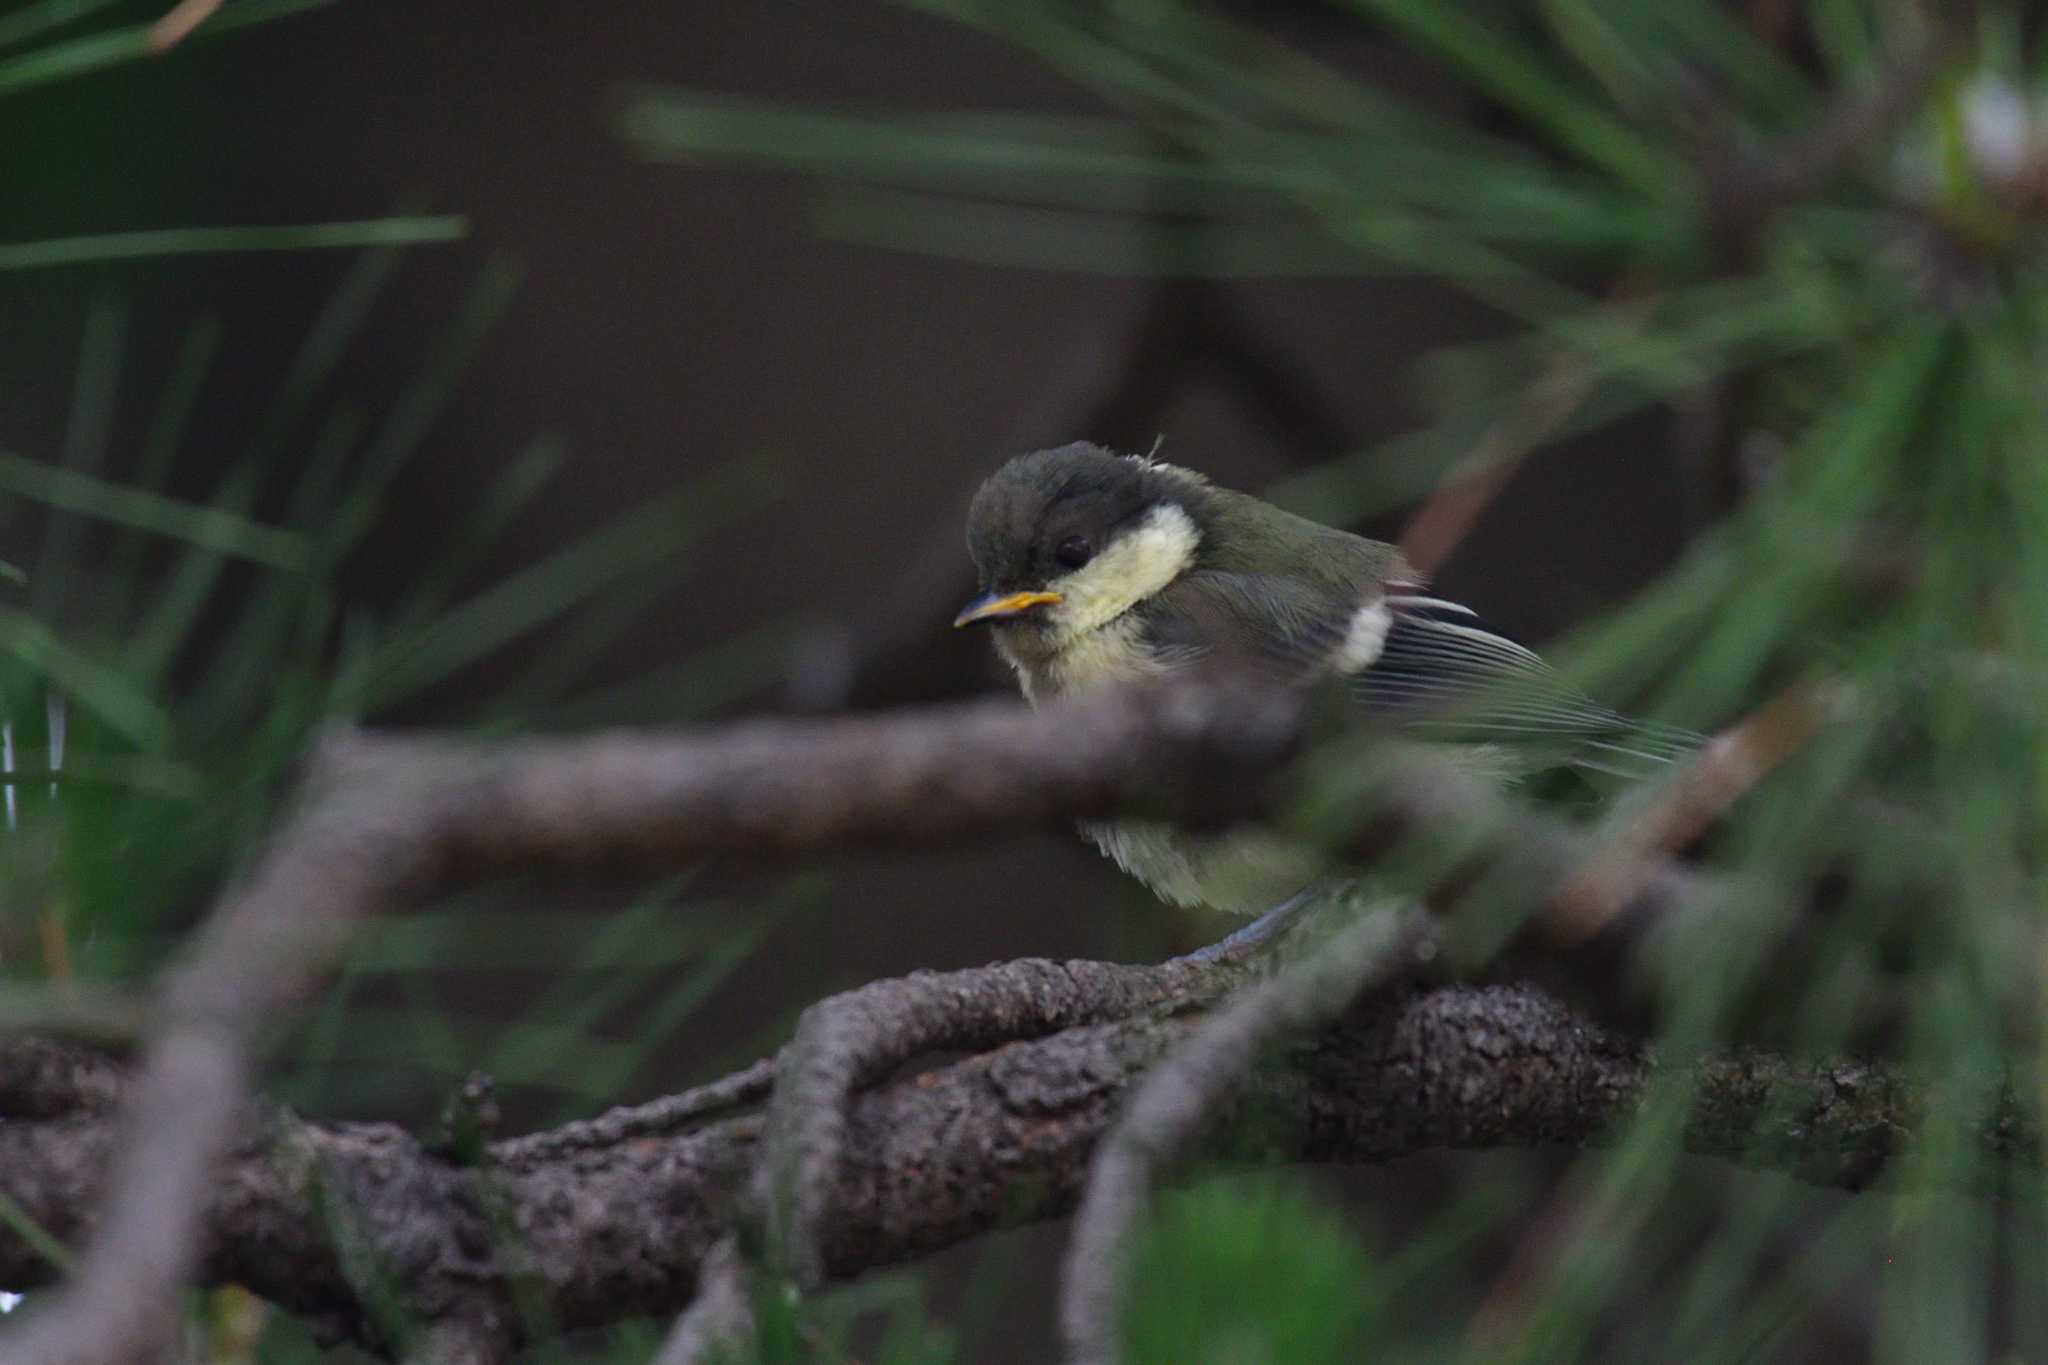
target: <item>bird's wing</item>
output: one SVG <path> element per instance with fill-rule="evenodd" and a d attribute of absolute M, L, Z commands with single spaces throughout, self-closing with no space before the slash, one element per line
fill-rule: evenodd
<path fill-rule="evenodd" d="M 1373 715 L 1425 733 L 1557 754 L 1560 762 L 1638 778 L 1696 748 L 1700 738 L 1686 730 L 1634 721 L 1596 703 L 1561 678 L 1533 652 L 1486 623 L 1468 607 L 1436 597 L 1396 590 L 1383 598 L 1389 616 L 1382 646 L 1369 664 L 1347 671 L 1351 694 Z"/>
<path fill-rule="evenodd" d="M 1291 576 L 1199 570 L 1182 576 L 1138 609 L 1145 640 L 1157 655 L 1171 660 L 1220 659 L 1288 683 L 1307 682 L 1328 671 L 1330 659 L 1343 637 L 1348 604 L 1315 585 Z"/>
<path fill-rule="evenodd" d="M 1307 582 L 1291 576 L 1200 571 L 1186 575 L 1148 604 L 1145 637 L 1160 656 L 1176 660 L 1221 656 L 1290 682 L 1338 679 L 1364 719 L 1428 736 L 1501 746 L 1526 759 L 1526 767 L 1574 766 L 1640 778 L 1696 747 L 1700 740 L 1690 732 L 1633 721 L 1596 703 L 1563 680 L 1532 651 L 1486 623 L 1470 609 L 1403 584 L 1373 585 L 1363 590 Z"/>

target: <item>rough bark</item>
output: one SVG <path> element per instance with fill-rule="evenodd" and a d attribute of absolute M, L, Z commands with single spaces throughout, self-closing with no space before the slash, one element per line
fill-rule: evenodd
<path fill-rule="evenodd" d="M 220 1165 L 207 1202 L 203 1279 L 236 1282 L 331 1329 L 392 1351 L 394 1322 L 517 1322 L 514 1302 L 536 1306 L 563 1328 L 680 1312 L 694 1299 L 703 1260 L 722 1239 L 759 1154 L 765 1119 L 748 1111 L 677 1127 L 614 1114 L 603 1130 L 582 1125 L 573 1139 L 522 1137 L 493 1143 L 483 1166 L 453 1165 L 392 1125 L 302 1124 L 275 1115 Z M 1607 1140 L 1642 1102 L 1661 1069 L 1649 1050 L 1527 987 L 1439 987 L 1387 996 L 1257 1069 L 1196 1146 L 1199 1159 L 1381 1163 L 1431 1149 L 1584 1144 Z M 894 1078 L 856 1096 L 823 1243 L 826 1274 L 838 1280 L 914 1258 L 1004 1225 L 1061 1215 L 1077 1204 L 1095 1147 L 1151 1066 L 1200 1026 L 1202 1015 L 1142 1012 L 1124 1020 L 1074 1027 Z M 1870 1186 L 1905 1151 L 1929 1104 L 1974 1104 L 1986 1161 L 2039 1164 L 2038 1137 L 1997 1090 L 1936 1090 L 1866 1063 L 1805 1064 L 1762 1053 L 1729 1053 L 1674 1065 L 1697 1099 L 1683 1139 L 1687 1149 L 1850 1190 Z M 11 1196 L 49 1232 L 69 1243 L 91 1233 L 117 1131 L 106 1116 L 0 1123 L 0 1168 Z M 24 1288 L 50 1281 L 54 1268 L 11 1233 L 0 1233 L 0 1283 Z M 1086 973 L 1101 982 L 1157 969 L 1030 962 L 1010 965 L 1037 979 Z"/>
<path fill-rule="evenodd" d="M 930 845 L 1067 818 L 1131 815 L 1203 825 L 1256 817 L 1362 864 L 1417 838 L 1456 853 L 1417 894 L 1446 921 L 1445 958 L 1468 968 L 1490 960 L 1519 926 L 1589 998 L 1653 1009 L 1662 994 L 1646 938 L 1702 920 L 1739 893 L 1753 906 L 1790 893 L 1690 874 L 1656 853 L 1589 886 L 1583 871 L 1614 842 L 1526 809 L 1443 755 L 1375 736 L 1315 752 L 1313 772 L 1293 772 L 1313 711 L 1306 697 L 1198 678 L 1184 685 L 1089 695 L 1036 710 L 995 703 L 827 721 L 755 722 L 716 730 L 490 743 L 336 732 L 310 756 L 305 789 L 247 876 L 227 889 L 185 956 L 164 976 L 140 1034 L 148 1039 L 123 1090 L 114 1158 L 99 1116 L 0 1128 L 0 1156 L 20 1145 L 22 1187 L 68 1243 L 87 1238 L 75 1274 L 6 1340 L 7 1359 L 29 1365 L 115 1365 L 156 1360 L 175 1328 L 179 1289 L 195 1275 L 209 1200 L 213 1227 L 209 1271 L 411 1350 L 376 1286 L 394 1284 L 409 1311 L 450 1328 L 421 1349 L 486 1354 L 507 1338 L 512 1278 L 567 1324 L 680 1308 L 702 1252 L 735 1222 L 734 1146 L 753 1147 L 761 1118 L 675 1129 L 752 1102 L 771 1080 L 756 1070 L 632 1123 L 596 1124 L 498 1149 L 499 1170 L 486 1184 L 376 1129 L 307 1129 L 292 1140 L 301 1204 L 314 1189 L 348 1232 L 340 1250 L 292 1258 L 269 1240 L 222 1235 L 223 1190 L 320 1246 L 318 1221 L 293 1222 L 250 1145 L 248 1097 L 256 1037 L 306 998 L 362 918 L 415 905 L 423 894 L 510 872 L 681 869 L 712 855 L 785 859 L 851 845 Z M 920 1186 L 942 1153 L 900 1151 L 906 1168 L 844 1167 L 832 1149 L 884 1152 L 922 1140 L 911 1126 L 869 1143 L 837 1100 L 900 1059 L 887 1040 L 970 1049 L 1057 1029 L 1076 1048 L 1100 1025 L 1099 1094 L 1111 1103 L 1175 1028 L 1153 1016 L 1209 997 L 1145 969 L 1021 963 L 980 975 L 971 991 L 918 979 L 827 1003 L 777 1070 L 788 1102 L 833 1105 L 819 1123 L 778 1128 L 810 1197 L 797 1210 L 805 1280 L 890 1262 L 971 1234 L 1020 1197 L 1006 1177 L 1002 1199 L 967 1187 L 996 1178 L 987 1163 L 958 1165 L 959 1199 L 936 1204 Z M 1049 1211 L 1064 1208 L 1102 1119 L 1055 1105 L 1028 1141 L 1056 1144 L 1066 1165 L 1031 1172 L 1028 1187 Z M 1024 1095 L 1067 1073 L 1037 1067 L 991 1071 L 989 1083 Z M 532 1266 L 500 1266 L 479 1227 L 506 1229 Z M 99 1195 L 101 1213 L 44 1197 L 43 1176 L 69 1168 L 68 1198 Z M 619 1177 L 604 1165 L 631 1151 L 685 1164 Z M 1007 1132 L 1001 1115 L 940 1116 L 964 1134 Z M 648 1202 L 678 1222 L 640 1242 Z M 543 1172 L 575 1169 L 579 1183 L 537 1189 Z M 214 1166 L 233 1147 L 242 1153 L 226 1187 Z M 844 1220 L 842 1200 L 866 1198 L 869 1212 Z M 37 1148 L 61 1130 L 65 1153 Z"/>

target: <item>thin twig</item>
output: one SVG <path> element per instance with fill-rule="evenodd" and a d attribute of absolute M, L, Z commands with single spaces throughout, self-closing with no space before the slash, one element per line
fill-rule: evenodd
<path fill-rule="evenodd" d="M 563 1157 L 577 1151 L 599 1150 L 629 1139 L 673 1135 L 739 1110 L 755 1107 L 767 1099 L 776 1081 L 776 1059 L 765 1057 L 740 1071 L 691 1090 L 640 1105 L 617 1107 L 592 1119 L 570 1122 L 560 1127 L 494 1144 L 491 1152 L 497 1164 L 520 1168 Z"/>
<path fill-rule="evenodd" d="M 751 1335 L 754 1325 L 746 1268 L 733 1236 L 727 1236 L 709 1251 L 699 1270 L 697 1296 L 676 1322 L 655 1361 L 655 1365 L 706 1365 L 716 1350 L 740 1345 Z"/>
<path fill-rule="evenodd" d="M 839 1186 L 849 1102 L 856 1090 L 928 1051 L 982 1048 L 1163 1008 L 1186 1009 L 1210 1002 L 1246 978 L 1247 968 L 1235 963 L 1198 964 L 1182 959 L 1150 967 L 1105 972 L 1099 964 L 1028 959 L 957 972 L 923 973 L 830 997 L 806 1010 L 779 1064 L 757 1197 L 764 1207 L 775 1268 L 805 1291 L 824 1283 L 823 1231 Z"/>
<path fill-rule="evenodd" d="M 1826 684 L 1806 682 L 1785 689 L 1764 706 L 1710 739 L 1640 805 L 1627 809 L 1624 827 L 1594 850 L 1581 871 L 1558 897 L 1548 920 L 1552 945 L 1567 947 L 1602 931 L 1641 892 L 1663 857 L 1691 846 L 1738 800 L 1810 741 L 1836 709 Z"/>
<path fill-rule="evenodd" d="M 1366 913 L 1321 950 L 1240 998 L 1207 1023 L 1147 1076 L 1122 1119 L 1097 1150 L 1062 1272 L 1060 1323 L 1070 1356 L 1079 1365 L 1109 1365 L 1119 1358 L 1126 1262 L 1131 1239 L 1150 1207 L 1150 1189 L 1162 1171 L 1180 1161 L 1263 1052 L 1292 1034 L 1322 1027 L 1360 995 L 1414 968 L 1417 950 L 1429 940 L 1434 927 L 1421 911 L 1383 910 Z"/>
<path fill-rule="evenodd" d="M 1529 454 L 1558 430 L 1594 391 L 1602 373 L 1597 357 L 1569 346 L 1558 351 L 1540 376 L 1524 392 L 1514 406 L 1488 428 L 1469 454 L 1455 466 L 1404 526 L 1399 543 L 1403 560 L 1421 579 L 1432 577 L 1462 541 L 1483 512 L 1511 480 Z M 1639 329 L 1655 305 L 1654 293 L 1639 289 L 1633 280 L 1625 280 L 1601 320 L 1620 337 Z"/>

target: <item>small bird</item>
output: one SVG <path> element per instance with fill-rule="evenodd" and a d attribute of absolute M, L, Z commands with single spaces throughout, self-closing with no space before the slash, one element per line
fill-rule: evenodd
<path fill-rule="evenodd" d="M 1203 661 L 1225 662 L 1289 684 L 1336 684 L 1364 718 L 1431 736 L 1476 743 L 1484 765 L 1504 773 L 1575 765 L 1638 776 L 1693 747 L 1692 735 L 1631 722 L 1569 688 L 1530 650 L 1489 628 L 1469 608 L 1429 595 L 1395 547 L 1331 528 L 1213 484 L 1189 469 L 1083 442 L 1015 457 L 986 479 L 971 503 L 966 536 L 983 594 L 957 614 L 954 626 L 984 625 L 1032 704 L 1091 687 L 1166 678 Z M 1113 860 L 1168 902 L 1255 915 L 1298 897 L 1323 872 L 1316 852 L 1257 832 L 1193 836 L 1161 823 L 1126 821 L 1084 823 L 1083 831 Z"/>

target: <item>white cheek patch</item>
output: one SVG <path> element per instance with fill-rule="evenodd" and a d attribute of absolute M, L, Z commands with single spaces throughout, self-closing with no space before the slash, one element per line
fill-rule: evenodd
<path fill-rule="evenodd" d="M 1338 671 L 1347 674 L 1355 674 L 1368 668 L 1377 661 L 1385 645 L 1393 620 L 1392 610 L 1384 600 L 1376 600 L 1361 607 L 1354 613 L 1347 627 L 1346 634 L 1335 656 L 1334 663 Z"/>
<path fill-rule="evenodd" d="M 1084 566 L 1047 584 L 1049 590 L 1060 593 L 1063 599 L 1050 618 L 1060 632 L 1071 638 L 1103 627 L 1142 601 L 1159 592 L 1193 564 L 1201 534 L 1185 510 L 1176 504 L 1164 503 L 1153 508 L 1140 523 L 1121 534 Z"/>

